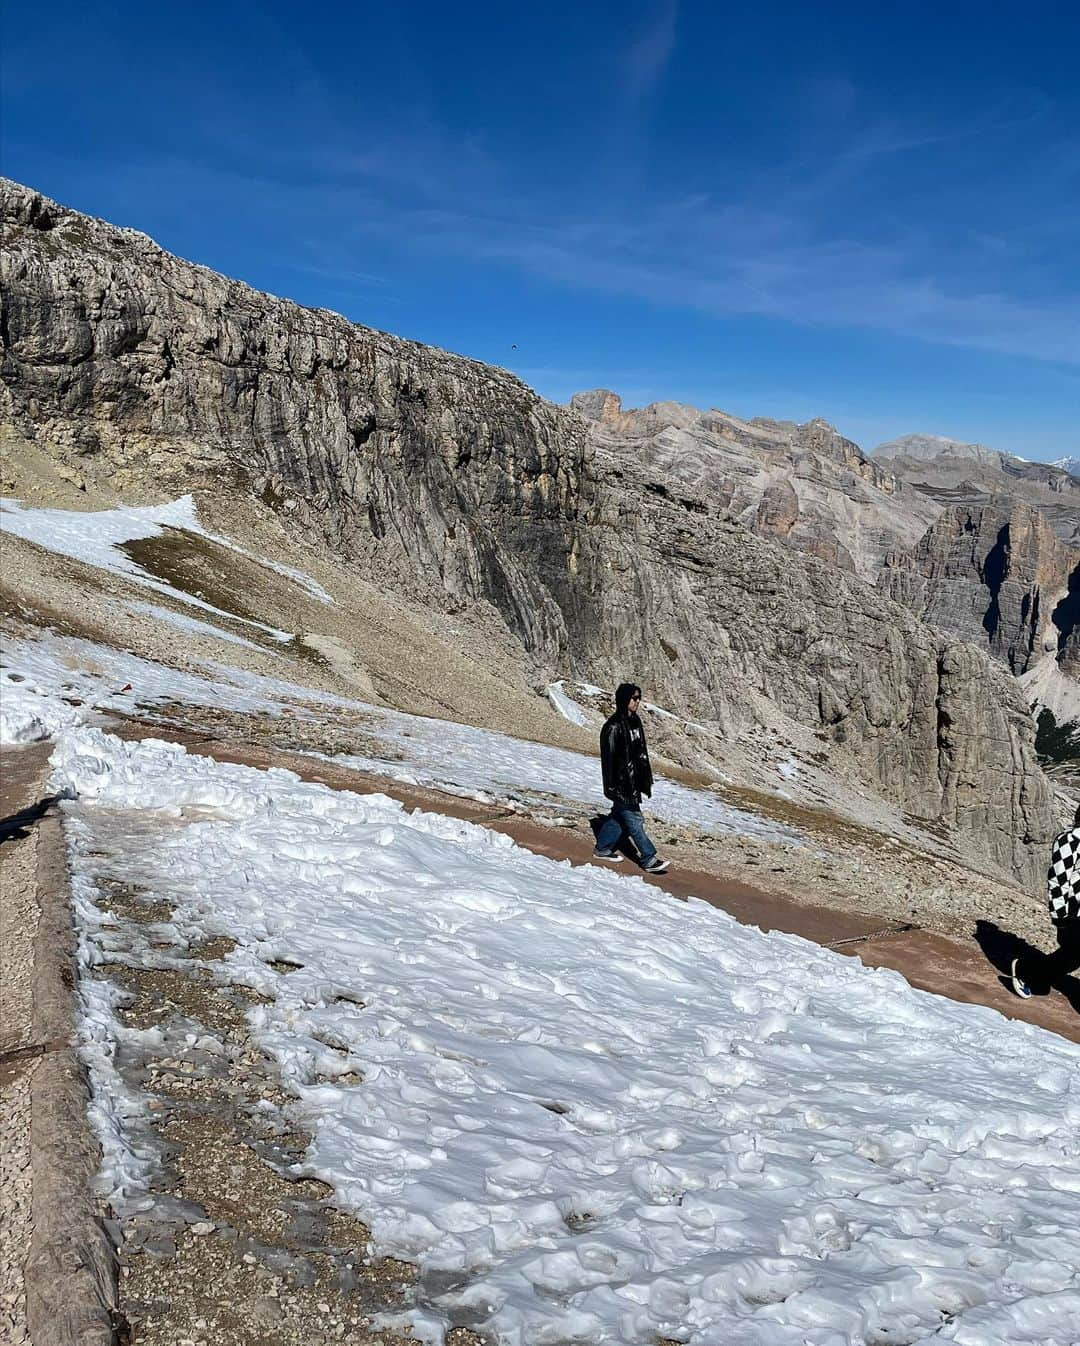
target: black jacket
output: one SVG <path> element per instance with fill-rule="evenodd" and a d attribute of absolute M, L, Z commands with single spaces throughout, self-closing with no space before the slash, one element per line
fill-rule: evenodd
<path fill-rule="evenodd" d="M 613 801 L 639 806 L 642 795 L 651 796 L 653 780 L 643 726 L 637 714 L 630 714 L 624 702 L 604 724 L 600 740 L 604 795 Z"/>

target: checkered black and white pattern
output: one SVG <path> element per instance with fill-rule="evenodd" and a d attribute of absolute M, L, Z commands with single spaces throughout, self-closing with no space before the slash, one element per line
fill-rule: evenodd
<path fill-rule="evenodd" d="M 1047 878 L 1047 896 L 1050 918 L 1055 922 L 1080 919 L 1080 827 L 1074 827 L 1058 835 L 1053 844 Z"/>

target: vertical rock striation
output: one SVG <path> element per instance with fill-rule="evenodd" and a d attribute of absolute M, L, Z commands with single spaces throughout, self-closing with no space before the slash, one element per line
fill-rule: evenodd
<path fill-rule="evenodd" d="M 987 649 L 1017 676 L 1027 672 L 1049 652 L 1070 650 L 1075 618 L 1070 618 L 1068 594 L 1080 586 L 1080 551 L 1061 542 L 1038 509 L 1015 501 L 985 506 L 955 506 L 941 515 L 912 551 L 889 554 L 877 585 L 886 596 L 911 608 L 921 618 Z"/>

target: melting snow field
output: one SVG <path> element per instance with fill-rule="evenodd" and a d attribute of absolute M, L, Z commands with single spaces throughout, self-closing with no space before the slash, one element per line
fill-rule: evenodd
<path fill-rule="evenodd" d="M 285 713 L 306 717 L 335 708 L 364 709 L 364 704 L 210 661 L 194 661 L 206 675 L 170 667 L 84 638 L 43 633 L 28 639 L 4 633 L 0 671 L 0 743 L 28 742 L 51 736 L 58 727 L 75 723 L 94 710 L 132 713 L 139 708 L 153 709 L 172 703 L 245 712 Z"/>
<path fill-rule="evenodd" d="M 540 858 L 474 825 L 300 782 L 292 773 L 221 765 L 160 742 L 125 744 L 93 728 L 64 730 L 53 755 L 54 785 L 78 795 L 66 807 L 85 963 L 108 961 L 112 918 L 92 905 L 101 842 L 136 819 L 144 842 L 122 853 L 126 875 L 175 907 L 171 928 L 184 941 L 225 933 L 237 940 L 226 974 L 274 998 L 249 1012 L 255 1036 L 296 1094 L 295 1119 L 314 1136 L 303 1171 L 333 1184 L 338 1202 L 370 1224 L 377 1249 L 418 1263 L 418 1303 L 404 1314 L 422 1339 L 437 1342 L 450 1322 L 482 1327 L 504 1346 L 680 1342 L 692 1346 L 1070 1345 L 1080 1338 L 1080 1049 L 1046 1032 L 913 990 L 900 978 L 782 934 L 764 935 L 701 903 L 677 904 L 636 878 Z M 83 1042 L 94 1075 L 108 1186 L 119 1209 L 137 1200 L 144 1171 L 128 1142 L 139 1100 L 107 1087 L 119 1027 L 101 983 L 85 980 Z M 279 958 L 301 966 L 284 976 L 268 965 Z"/>
<path fill-rule="evenodd" d="M 534 743 L 474 727 L 412 715 L 321 692 L 212 661 L 192 660 L 200 672 L 174 669 L 85 639 L 45 633 L 29 638 L 4 634 L 0 688 L 0 743 L 26 742 L 51 736 L 55 728 L 85 718 L 70 702 L 79 701 L 84 708 L 132 712 L 141 707 L 153 710 L 171 702 L 243 712 L 285 713 L 307 719 L 337 708 L 364 714 L 366 735 L 386 748 L 386 756 L 339 755 L 330 761 L 409 784 L 424 784 L 471 798 L 551 803 L 553 797 L 564 804 L 604 809 L 598 760 L 582 753 Z M 696 826 L 709 833 L 750 835 L 766 841 L 799 844 L 796 831 L 728 805 L 708 791 L 691 788 L 658 775 L 648 813 L 667 822 Z M 171 626 L 177 614 L 166 614 Z"/>
<path fill-rule="evenodd" d="M 534 801 L 553 796 L 573 804 L 610 808 L 602 797 L 599 760 L 582 753 L 521 740 L 488 730 L 379 709 L 367 731 L 403 760 L 352 755 L 335 757 L 337 763 L 381 774 L 404 783 L 428 785 L 485 800 L 510 798 Z M 800 837 L 794 830 L 730 806 L 708 791 L 686 786 L 657 774 L 653 798 L 645 803 L 647 813 L 668 822 L 694 826 L 708 833 L 750 835 L 766 841 L 797 843 Z"/>
<path fill-rule="evenodd" d="M 160 536 L 169 528 L 186 531 L 228 548 L 288 578 L 316 600 L 331 605 L 334 601 L 316 581 L 295 568 L 264 558 L 202 528 L 193 496 L 187 495 L 172 502 L 153 506 L 124 506 L 104 511 L 75 511 L 25 507 L 17 500 L 0 496 L 0 530 L 54 552 L 102 569 L 201 609 L 260 630 L 279 641 L 289 641 L 291 633 L 229 613 L 150 574 L 120 549 L 125 542 Z"/>

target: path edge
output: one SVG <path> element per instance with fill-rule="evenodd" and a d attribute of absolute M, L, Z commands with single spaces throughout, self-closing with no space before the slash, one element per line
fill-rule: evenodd
<path fill-rule="evenodd" d="M 87 1118 L 91 1092 L 87 1073 L 75 1046 L 78 975 L 70 877 L 61 817 L 50 812 L 37 825 L 37 898 L 40 914 L 34 946 L 33 1042 L 46 1046 L 31 1078 L 30 1158 L 32 1177 L 32 1235 L 24 1270 L 28 1328 L 33 1346 L 117 1346 L 118 1265 L 116 1251 L 91 1185 L 100 1166 L 101 1150 Z"/>

